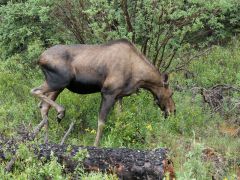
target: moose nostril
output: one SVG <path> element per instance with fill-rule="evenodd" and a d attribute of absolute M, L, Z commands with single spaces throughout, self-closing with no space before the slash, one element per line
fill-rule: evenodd
<path fill-rule="evenodd" d="M 164 115 L 165 120 L 168 116 L 168 113 L 165 112 Z"/>

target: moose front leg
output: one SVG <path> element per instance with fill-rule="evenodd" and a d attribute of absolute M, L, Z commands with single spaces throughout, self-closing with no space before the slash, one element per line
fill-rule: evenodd
<path fill-rule="evenodd" d="M 100 109 L 98 120 L 98 126 L 96 138 L 94 144 L 94 146 L 99 146 L 99 142 L 101 138 L 104 126 L 105 126 L 105 121 L 108 114 L 110 110 L 113 106 L 115 102 L 115 96 L 111 95 L 106 95 L 102 94 L 102 99 Z"/>
<path fill-rule="evenodd" d="M 122 102 L 122 97 L 120 98 L 118 98 L 118 100 L 116 104 L 117 105 L 116 109 L 117 107 L 117 113 L 119 114 L 123 111 Z"/>

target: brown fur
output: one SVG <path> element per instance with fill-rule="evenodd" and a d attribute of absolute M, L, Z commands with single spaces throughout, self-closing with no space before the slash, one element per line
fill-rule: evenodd
<path fill-rule="evenodd" d="M 135 92 L 140 88 L 148 89 L 153 95 L 161 109 L 163 110 L 166 116 L 175 111 L 175 105 L 172 99 L 172 92 L 168 85 L 168 75 L 161 75 L 157 69 L 141 54 L 133 44 L 126 40 L 119 40 L 101 45 L 58 45 L 50 48 L 43 53 L 40 58 L 39 64 L 42 69 L 45 76 L 45 83 L 41 86 L 32 90 L 33 94 L 41 98 L 45 103 L 47 107 L 42 115 L 46 116 L 51 104 L 58 112 L 58 118 L 62 119 L 64 115 L 64 109 L 53 101 L 57 98 L 56 96 L 65 88 L 76 93 L 85 94 L 101 92 L 102 96 L 102 101 L 99 115 L 97 137 L 94 145 L 98 145 L 107 114 L 116 101 Z M 54 98 L 48 97 L 46 94 L 50 93 L 55 92 Z"/>

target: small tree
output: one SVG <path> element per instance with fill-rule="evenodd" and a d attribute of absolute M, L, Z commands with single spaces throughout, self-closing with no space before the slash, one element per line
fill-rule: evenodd
<path fill-rule="evenodd" d="M 107 41 L 113 39 L 122 38 L 126 38 L 138 45 L 142 52 L 150 58 L 155 66 L 163 71 L 182 70 L 194 59 L 195 54 L 195 50 L 201 50 L 215 43 L 221 42 L 237 32 L 236 30 L 239 25 L 239 16 L 236 15 L 240 6 L 234 1 L 220 1 L 215 2 L 198 0 L 179 1 L 161 0 L 141 0 L 137 1 L 119 0 L 121 1 L 113 0 L 92 0 L 88 1 L 84 0 L 64 0 L 57 3 L 54 15 L 58 18 L 67 29 L 71 31 L 79 43 L 98 43 Z"/>

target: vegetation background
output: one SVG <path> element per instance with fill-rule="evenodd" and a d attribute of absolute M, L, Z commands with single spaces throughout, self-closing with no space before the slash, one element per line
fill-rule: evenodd
<path fill-rule="evenodd" d="M 237 179 L 237 172 L 240 168 L 240 50 L 240 2 L 236 0 L 141 0 L 134 1 L 122 0 L 0 0 L 0 131 L 2 135 L 9 137 L 15 137 L 18 129 L 23 126 L 30 129 L 41 121 L 40 114 L 37 106 L 38 100 L 30 95 L 30 89 L 41 84 L 44 78 L 36 63 L 40 54 L 47 48 L 57 44 L 72 44 L 76 43 L 89 44 L 103 43 L 114 39 L 125 38 L 135 43 L 139 50 L 162 72 L 170 73 L 171 86 L 175 91 L 174 98 L 177 108 L 177 116 L 164 119 L 159 109 L 154 105 L 152 97 L 148 92 L 142 91 L 137 95 L 126 97 L 123 101 L 123 112 L 119 113 L 115 107 L 108 118 L 101 147 L 124 147 L 140 149 L 152 149 L 165 146 L 171 150 L 170 156 L 174 163 L 177 179 L 186 179 Z M 68 110 L 65 118 L 59 125 L 55 119 L 56 111 L 50 111 L 50 141 L 58 143 L 71 122 L 75 122 L 74 128 L 66 143 L 78 145 L 92 145 L 96 131 L 98 110 L 100 101 L 99 94 L 85 95 L 77 95 L 65 90 L 56 100 Z M 36 159 L 26 146 L 21 145 L 17 161 L 12 172 L 7 174 L 4 170 L 6 162 L 0 160 L 0 177 L 7 179 L 70 179 L 78 174 L 84 179 L 116 179 L 115 175 L 109 176 L 100 173 L 92 174 L 86 174 L 79 170 L 72 174 L 61 173 L 63 168 L 53 156 L 50 162 L 44 164 Z M 208 93 L 220 84 L 235 88 L 224 90 L 220 103 L 216 106 L 205 97 Z M 206 149 L 212 149 L 218 160 L 204 160 L 203 156 Z M 41 133 L 35 143 L 43 142 L 44 131 Z"/>

